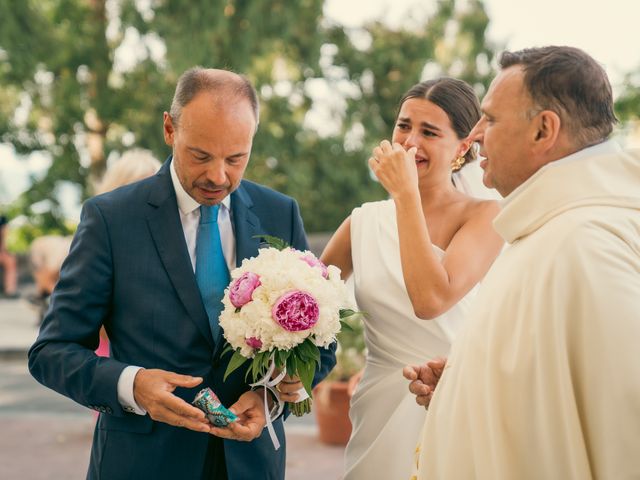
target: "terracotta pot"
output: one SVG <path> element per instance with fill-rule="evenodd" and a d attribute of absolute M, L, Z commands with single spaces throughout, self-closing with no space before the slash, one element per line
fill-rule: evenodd
<path fill-rule="evenodd" d="M 346 445 L 349 439 L 351 432 L 351 423 L 349 419 L 349 411 L 350 397 L 348 389 L 348 382 L 332 381 L 325 381 L 320 383 L 314 388 L 313 395 L 313 402 L 316 419 L 318 426 L 320 441 L 327 444 L 338 445 Z"/>

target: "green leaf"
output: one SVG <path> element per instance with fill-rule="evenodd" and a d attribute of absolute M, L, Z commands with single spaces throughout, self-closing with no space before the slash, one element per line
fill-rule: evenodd
<path fill-rule="evenodd" d="M 346 321 L 340 320 L 341 327 L 341 331 L 345 331 L 354 332 L 354 330 L 352 326 L 348 323 Z"/>
<path fill-rule="evenodd" d="M 250 372 L 251 376 L 251 380 L 252 382 L 256 380 L 258 372 L 257 373 L 258 367 L 258 361 L 260 357 L 260 354 L 257 354 L 252 361 L 250 367 L 247 372 L 247 376 Z"/>
<path fill-rule="evenodd" d="M 251 375 L 251 382 L 254 382 L 263 377 L 267 372 L 270 365 L 271 359 L 274 352 L 268 351 L 257 353 L 253 359 L 250 367 L 247 371 L 245 377 L 246 380 L 249 380 L 249 375 Z"/>
<path fill-rule="evenodd" d="M 340 309 L 339 312 L 339 316 L 341 320 L 343 320 L 351 317 L 357 315 L 361 314 L 361 312 L 355 311 L 352 309 Z"/>
<path fill-rule="evenodd" d="M 255 381 L 262 376 L 266 370 L 264 366 L 265 362 L 265 358 L 268 361 L 269 352 L 259 352 L 254 358 L 252 362 L 251 368 L 252 376 L 252 381 Z"/>
<path fill-rule="evenodd" d="M 305 356 L 302 352 L 302 344 L 292 350 L 287 360 L 287 373 L 292 376 L 294 375 L 299 377 L 306 391 L 311 395 L 312 384 L 316 368 L 319 362 L 319 350 L 318 353 L 318 361 L 311 357 Z M 317 346 L 311 344 L 317 350 Z M 309 348 L 310 346 L 304 347 Z"/>
<path fill-rule="evenodd" d="M 314 350 L 314 356 L 313 360 L 314 360 L 316 364 L 320 364 L 321 358 L 320 348 L 318 346 L 314 345 L 313 344 Z"/>
<path fill-rule="evenodd" d="M 317 364 L 317 362 L 313 361 L 302 361 L 297 363 L 298 375 L 306 390 L 311 396 L 311 388 Z"/>
<path fill-rule="evenodd" d="M 312 358 L 313 354 L 312 355 L 311 347 L 305 338 L 305 341 L 297 346 L 295 349 L 300 359 Z"/>
<path fill-rule="evenodd" d="M 307 361 L 311 361 L 320 362 L 320 351 L 318 346 L 313 343 L 308 337 L 300 346 L 300 351 L 301 355 L 300 356 L 303 360 Z"/>
<path fill-rule="evenodd" d="M 291 376 L 297 374 L 298 370 L 297 364 L 298 362 L 298 356 L 299 354 L 294 350 L 287 360 L 287 373 Z"/>
<path fill-rule="evenodd" d="M 276 350 L 275 357 L 276 367 L 280 369 L 282 369 L 285 365 L 286 367 L 287 358 L 289 357 L 290 353 L 289 351 L 281 350 Z"/>
<path fill-rule="evenodd" d="M 269 368 L 271 362 L 272 356 L 272 352 L 268 351 L 267 352 L 263 352 L 264 354 L 262 358 L 261 357 L 261 362 L 259 372 L 260 376 L 264 376 L 267 372 Z"/>
<path fill-rule="evenodd" d="M 284 240 L 274 236 L 263 234 L 259 235 L 256 235 L 251 238 L 263 239 L 268 245 L 281 251 L 291 246 Z"/>
<path fill-rule="evenodd" d="M 223 378 L 224 382 L 230 374 L 237 369 L 249 359 L 241 355 L 240 351 L 235 351 L 232 357 L 230 360 Z"/>
<path fill-rule="evenodd" d="M 222 352 L 221 351 L 221 356 L 223 356 L 227 354 L 229 352 L 234 351 L 234 349 L 231 344 L 227 343 Z"/>

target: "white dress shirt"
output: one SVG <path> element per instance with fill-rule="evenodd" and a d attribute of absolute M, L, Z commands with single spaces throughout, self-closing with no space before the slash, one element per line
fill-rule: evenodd
<path fill-rule="evenodd" d="M 171 178 L 176 195 L 177 203 L 188 252 L 191 260 L 192 268 L 195 273 L 196 257 L 196 244 L 197 232 L 200 218 L 199 203 L 190 196 L 184 189 L 179 180 L 172 160 L 170 167 Z M 230 199 L 228 195 L 222 200 L 218 215 L 218 222 L 223 252 L 229 271 L 235 268 L 236 259 L 235 242 L 235 236 L 231 219 Z M 125 411 L 142 415 L 146 415 L 146 410 L 142 409 L 135 401 L 133 393 L 133 385 L 136 374 L 143 367 L 133 366 L 127 366 L 122 372 L 118 380 L 117 388 L 118 400 Z"/>

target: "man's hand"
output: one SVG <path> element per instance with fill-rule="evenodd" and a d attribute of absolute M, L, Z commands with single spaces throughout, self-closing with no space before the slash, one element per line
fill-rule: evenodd
<path fill-rule="evenodd" d="M 171 393 L 178 387 L 192 388 L 202 383 L 202 378 L 188 376 L 158 369 L 140 369 L 135 376 L 133 388 L 134 398 L 138 405 L 145 409 L 154 420 L 200 432 L 210 432 L 211 427 L 202 411 Z"/>
<path fill-rule="evenodd" d="M 283 378 L 281 382 L 275 387 L 279 394 L 281 400 L 285 402 L 295 403 L 298 400 L 299 396 L 298 392 L 304 387 L 298 376 L 291 376 L 287 374 Z"/>
<path fill-rule="evenodd" d="M 416 395 L 416 402 L 426 408 L 428 408 L 438 382 L 441 377 L 447 361 L 446 358 L 437 358 L 419 366 L 412 365 L 406 366 L 403 370 L 403 375 L 406 379 L 410 380 L 409 389 L 412 394 Z"/>
<path fill-rule="evenodd" d="M 221 428 L 210 426 L 210 433 L 223 438 L 244 441 L 250 441 L 258 437 L 266 424 L 263 399 L 261 395 L 254 391 L 248 391 L 241 395 L 237 402 L 228 409 L 239 417 L 235 422 L 230 423 L 227 427 Z"/>

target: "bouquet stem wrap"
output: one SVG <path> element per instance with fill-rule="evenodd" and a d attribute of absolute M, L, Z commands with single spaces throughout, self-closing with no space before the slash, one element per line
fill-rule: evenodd
<path fill-rule="evenodd" d="M 274 387 L 279 384 L 286 374 L 286 371 L 282 371 L 279 375 L 272 379 L 271 378 L 276 366 L 273 358 L 272 357 L 269 368 L 264 376 L 250 385 L 252 389 L 261 387 L 263 388 L 265 416 L 267 424 L 266 426 L 275 449 L 276 450 L 280 449 L 280 444 L 272 424 L 272 412 L 273 414 L 273 418 L 277 418 L 281 414 L 284 407 L 284 403 L 280 401 L 276 392 L 276 396 L 278 399 L 278 409 L 274 412 L 269 411 L 267 395 L 267 390 L 274 391 Z"/>

